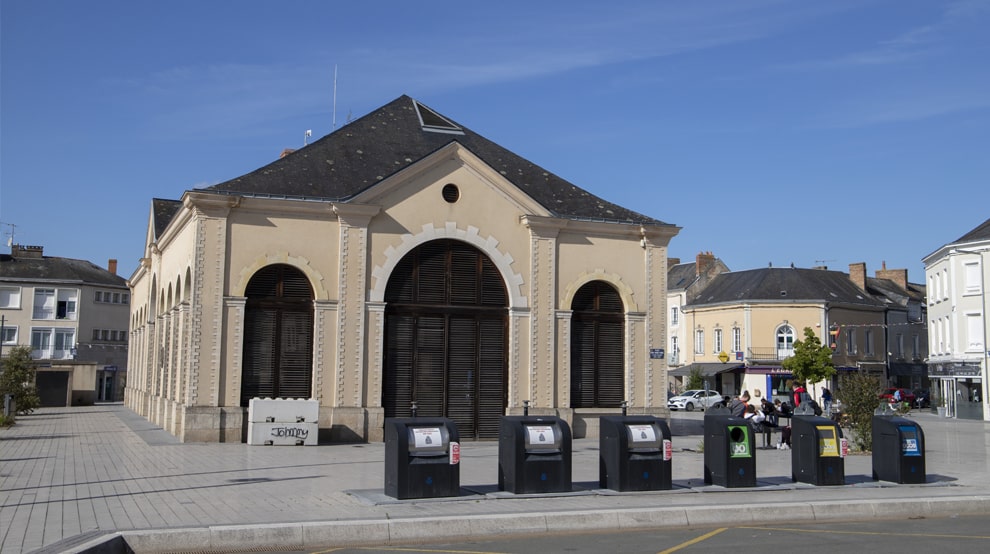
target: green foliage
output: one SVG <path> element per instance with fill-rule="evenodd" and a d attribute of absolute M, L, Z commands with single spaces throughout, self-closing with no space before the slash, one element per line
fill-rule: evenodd
<path fill-rule="evenodd" d="M 804 331 L 805 341 L 797 340 L 794 344 L 794 353 L 792 357 L 785 359 L 782 363 L 783 368 L 791 373 L 798 382 L 816 383 L 831 378 L 836 372 L 832 359 L 833 351 L 827 346 L 823 345 L 811 327 L 805 327 Z"/>
<path fill-rule="evenodd" d="M 872 450 L 872 418 L 881 401 L 879 397 L 883 389 L 882 380 L 877 376 L 861 371 L 854 371 L 847 375 L 843 375 L 839 382 L 839 389 L 836 394 L 841 403 L 844 418 L 855 431 L 854 444 L 858 450 L 867 452 Z"/>
<path fill-rule="evenodd" d="M 690 371 L 686 385 L 686 390 L 704 389 L 704 379 L 702 375 L 701 369 L 697 367 L 693 367 Z"/>
<path fill-rule="evenodd" d="M 36 371 L 35 364 L 31 357 L 31 349 L 26 346 L 15 346 L 10 351 L 7 357 L 3 359 L 2 364 L 3 371 L 0 375 L 0 395 L 12 394 L 16 403 L 17 414 L 29 414 L 40 405 L 40 399 L 36 386 Z"/>

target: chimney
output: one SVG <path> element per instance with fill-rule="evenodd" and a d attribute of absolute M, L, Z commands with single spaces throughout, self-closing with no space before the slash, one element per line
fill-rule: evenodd
<path fill-rule="evenodd" d="M 876 277 L 879 279 L 886 279 L 892 281 L 904 290 L 908 290 L 907 269 L 895 269 L 887 270 L 884 264 L 884 269 L 876 271 Z"/>
<path fill-rule="evenodd" d="M 118 262 L 117 259 L 109 259 L 108 262 L 107 270 L 111 273 L 115 275 L 117 274 L 117 266 Z"/>
<path fill-rule="evenodd" d="M 715 261 L 714 255 L 710 252 L 700 252 L 696 257 L 696 275 L 699 277 L 707 273 L 708 269 L 714 265 Z"/>
<path fill-rule="evenodd" d="M 681 262 L 680 258 L 674 258 L 668 257 L 667 263 L 668 267 L 676 265 L 679 265 Z"/>
<path fill-rule="evenodd" d="M 24 258 L 34 258 L 38 259 L 43 257 L 43 246 L 32 246 L 16 244 L 11 246 L 11 256 L 17 258 L 17 257 Z"/>
<path fill-rule="evenodd" d="M 295 152 L 295 149 L 290 148 L 286 148 L 279 154 L 279 159 L 285 158 L 287 156 Z"/>
<path fill-rule="evenodd" d="M 857 263 L 849 264 L 849 276 L 852 282 L 864 292 L 866 289 L 866 266 L 865 262 L 861 262 Z"/>

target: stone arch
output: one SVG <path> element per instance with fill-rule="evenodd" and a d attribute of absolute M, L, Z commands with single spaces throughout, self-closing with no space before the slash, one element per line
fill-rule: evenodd
<path fill-rule="evenodd" d="M 259 256 L 241 269 L 237 276 L 237 282 L 231 288 L 229 293 L 233 296 L 244 296 L 249 282 L 258 271 L 268 266 L 282 264 L 290 266 L 302 272 L 308 279 L 313 290 L 314 300 L 331 300 L 326 287 L 325 279 L 321 273 L 315 269 L 307 258 L 295 256 L 290 256 L 284 252 L 276 254 Z"/>
<path fill-rule="evenodd" d="M 587 272 L 581 275 L 576 279 L 568 284 L 565 290 L 562 303 L 563 309 L 571 309 L 575 295 L 582 287 L 591 282 L 596 281 L 602 281 L 607 283 L 614 287 L 618 292 L 623 303 L 624 307 L 626 313 L 635 312 L 639 311 L 635 298 L 634 292 L 630 286 L 626 284 L 618 274 L 608 273 L 599 268 L 591 272 Z"/>
<path fill-rule="evenodd" d="M 380 302 L 384 301 L 386 287 L 390 276 L 403 257 L 422 244 L 439 239 L 453 239 L 465 242 L 477 248 L 491 260 L 501 274 L 508 293 L 510 309 L 527 307 L 527 300 L 522 291 L 524 277 L 512 269 L 513 259 L 511 255 L 498 249 L 499 241 L 493 237 L 482 237 L 476 227 L 468 226 L 466 230 L 457 228 L 456 223 L 449 222 L 443 227 L 436 227 L 432 224 L 425 224 L 420 233 L 402 235 L 400 245 L 387 247 L 385 251 L 386 261 L 380 266 L 376 266 L 372 271 L 373 280 L 369 300 L 373 302 Z"/>

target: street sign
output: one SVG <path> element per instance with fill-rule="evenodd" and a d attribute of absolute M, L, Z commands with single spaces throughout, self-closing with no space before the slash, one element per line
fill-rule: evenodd
<path fill-rule="evenodd" d="M 664 359 L 665 351 L 662 347 L 657 349 L 650 349 L 650 359 Z"/>

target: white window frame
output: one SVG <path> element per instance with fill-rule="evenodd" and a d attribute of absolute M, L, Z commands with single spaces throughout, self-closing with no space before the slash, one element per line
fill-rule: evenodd
<path fill-rule="evenodd" d="M 671 308 L 671 320 L 670 325 L 675 326 L 679 324 L 679 309 L 676 305 Z"/>
<path fill-rule="evenodd" d="M 72 350 L 76 348 L 75 343 L 76 330 L 72 328 L 58 327 L 34 327 L 32 331 L 31 346 L 33 359 L 73 359 Z"/>
<path fill-rule="evenodd" d="M 720 328 L 715 328 L 713 334 L 713 353 L 718 354 L 722 352 L 723 340 L 723 330 Z"/>
<path fill-rule="evenodd" d="M 969 352 L 982 352 L 984 340 L 983 337 L 983 321 L 982 314 L 978 312 L 968 312 L 965 314 L 967 333 L 967 339 L 966 350 Z"/>
<path fill-rule="evenodd" d="M 5 324 L 0 335 L 0 340 L 4 346 L 18 345 L 18 325 L 7 325 Z"/>
<path fill-rule="evenodd" d="M 972 295 L 981 294 L 982 290 L 982 276 L 980 270 L 980 264 L 977 260 L 972 262 L 968 262 L 963 265 L 964 283 L 964 295 Z"/>
<path fill-rule="evenodd" d="M 695 341 L 694 350 L 695 354 L 704 354 L 704 329 L 697 329 L 695 332 Z"/>
<path fill-rule="evenodd" d="M 742 350 L 741 337 L 741 329 L 738 327 L 734 327 L 732 330 L 732 348 L 734 352 L 739 352 Z"/>
<path fill-rule="evenodd" d="M 21 309 L 21 287 L 15 286 L 0 286 L 0 299 L 5 300 L 5 302 L 0 302 L 0 309 Z"/>

